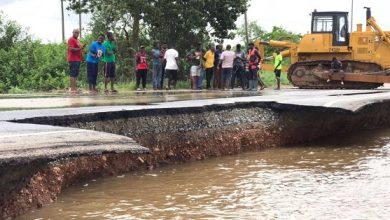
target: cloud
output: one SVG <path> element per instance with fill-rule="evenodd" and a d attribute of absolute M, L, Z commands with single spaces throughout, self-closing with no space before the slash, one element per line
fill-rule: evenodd
<path fill-rule="evenodd" d="M 281 26 L 291 31 L 304 34 L 310 31 L 311 21 L 310 13 L 315 10 L 320 11 L 345 11 L 350 12 L 352 0 L 322 0 L 324 1 L 302 0 L 294 1 L 284 0 L 267 4 L 267 1 L 251 0 L 251 6 L 248 11 L 249 20 L 253 21 L 257 21 L 259 25 L 270 31 L 273 26 Z M 390 30 L 390 20 L 387 19 L 387 10 L 383 7 L 388 4 L 388 0 L 354 0 L 354 24 L 359 23 L 365 23 L 365 11 L 363 7 L 367 6 L 372 8 L 373 12 L 373 15 L 384 30 Z M 238 21 L 243 23 L 243 18 Z"/>
<path fill-rule="evenodd" d="M 269 31 L 275 26 L 281 26 L 290 31 L 304 34 L 310 31 L 311 19 L 309 15 L 315 9 L 322 11 L 350 11 L 351 7 L 351 0 L 305 0 L 289 1 L 291 0 L 269 1 L 251 0 L 251 6 L 248 11 L 248 17 L 250 21 L 257 21 L 259 25 Z M 31 34 L 45 42 L 51 41 L 60 42 L 62 34 L 61 27 L 61 13 L 59 0 L 0 0 L 1 9 L 10 19 L 15 20 L 21 25 L 29 28 Z M 373 14 L 381 27 L 385 30 L 390 30 L 390 21 L 387 17 L 387 11 L 385 6 L 388 5 L 388 0 L 354 0 L 355 5 L 354 24 L 358 23 L 365 23 L 365 15 L 364 6 L 372 7 Z M 73 28 L 78 27 L 78 16 L 70 12 L 65 12 L 65 22 L 66 36 L 70 35 Z M 88 17 L 83 16 L 83 27 L 87 27 Z M 236 21 L 239 25 L 243 23 L 243 16 Z"/>
<path fill-rule="evenodd" d="M 40 39 L 44 42 L 61 42 L 62 38 L 61 9 L 61 2 L 52 0 L 24 0 L 22 1 L 15 0 L 11 1 L 8 1 L 8 4 L 1 8 L 9 19 L 17 21 L 21 25 L 29 29 L 29 33 L 33 35 L 33 38 Z M 70 37 L 72 29 L 78 26 L 78 16 L 71 12 L 65 10 L 65 24 L 66 38 Z M 0 1 L 3 3 L 3 0 Z"/>
<path fill-rule="evenodd" d="M 16 2 L 13 0 L 3 0 L 0 2 L 0 6 L 5 6 L 12 3 L 12 2 Z"/>

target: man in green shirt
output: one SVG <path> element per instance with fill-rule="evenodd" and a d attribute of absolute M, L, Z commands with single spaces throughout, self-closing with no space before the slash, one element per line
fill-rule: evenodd
<path fill-rule="evenodd" d="M 283 56 L 281 55 L 279 50 L 276 51 L 277 54 L 275 58 L 274 67 L 274 72 L 276 77 L 277 83 L 277 88 L 275 89 L 280 90 L 280 84 L 281 80 L 280 79 L 281 75 L 282 67 Z"/>
<path fill-rule="evenodd" d="M 103 44 L 103 45 L 106 49 L 106 53 L 104 53 L 103 60 L 105 64 L 104 68 L 105 80 L 105 92 L 108 93 L 107 86 L 110 81 L 111 83 L 111 90 L 112 94 L 117 92 L 114 88 L 114 84 L 116 76 L 116 68 L 115 64 L 116 60 L 116 56 L 115 56 L 117 48 L 116 49 L 115 39 L 112 32 L 107 32 L 107 39 Z"/>

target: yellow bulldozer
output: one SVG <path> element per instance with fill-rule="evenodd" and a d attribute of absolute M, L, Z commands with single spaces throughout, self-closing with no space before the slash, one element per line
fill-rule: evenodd
<path fill-rule="evenodd" d="M 367 21 L 365 32 L 362 24 L 357 24 L 357 30 L 351 33 L 349 32 L 348 23 L 348 12 L 320 12 L 314 11 L 312 14 L 311 34 L 304 35 L 298 44 L 286 41 L 274 41 L 264 42 L 260 40 L 255 40 L 255 46 L 259 48 L 264 58 L 264 45 L 268 45 L 275 48 L 284 49 L 281 53 L 284 57 L 290 57 L 291 63 L 287 71 L 289 81 L 296 87 L 307 89 L 337 89 L 341 88 L 350 89 L 370 89 L 379 87 L 386 83 L 390 83 L 390 33 L 382 30 L 371 15 L 371 9 L 366 7 Z M 333 56 L 342 62 L 342 69 L 337 72 L 331 71 L 331 64 Z"/>

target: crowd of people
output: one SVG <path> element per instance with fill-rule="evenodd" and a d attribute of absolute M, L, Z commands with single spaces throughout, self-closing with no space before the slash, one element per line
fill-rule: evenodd
<path fill-rule="evenodd" d="M 200 91 L 203 87 L 203 81 L 206 80 L 206 89 L 223 90 L 228 90 L 240 87 L 244 90 L 263 90 L 265 86 L 258 73 L 262 58 L 258 50 L 253 43 L 249 43 L 247 54 L 242 50 L 242 46 L 238 44 L 233 52 L 231 45 L 227 45 L 224 51 L 222 45 L 208 45 L 207 51 L 203 51 L 200 43 L 196 43 L 185 57 L 190 66 L 189 73 L 191 81 L 191 89 Z M 147 52 L 144 46 L 140 46 L 139 51 L 135 54 L 136 68 L 136 84 L 137 90 L 146 90 L 147 78 L 149 67 L 148 59 L 150 54 L 152 63 L 152 84 L 154 90 L 169 89 L 175 89 L 178 78 L 179 64 L 179 54 L 173 45 L 162 44 L 156 43 L 151 51 Z M 97 40 L 91 43 L 86 59 L 87 67 L 87 76 L 90 93 L 97 93 L 97 78 L 99 70 L 99 62 L 103 60 L 104 66 L 104 78 L 105 92 L 116 93 L 115 87 L 116 69 L 115 62 L 117 49 L 113 32 L 109 32 L 105 35 L 99 35 Z M 79 30 L 75 29 L 72 36 L 68 41 L 68 58 L 70 70 L 70 87 L 69 92 L 73 93 L 77 93 L 77 79 L 79 75 L 80 65 L 82 61 L 82 52 L 86 45 L 82 45 L 78 39 L 79 35 Z M 275 59 L 275 75 L 277 82 L 277 89 L 280 89 L 280 74 L 282 67 L 282 61 L 283 57 L 278 53 Z M 110 83 L 110 90 L 107 89 Z"/>

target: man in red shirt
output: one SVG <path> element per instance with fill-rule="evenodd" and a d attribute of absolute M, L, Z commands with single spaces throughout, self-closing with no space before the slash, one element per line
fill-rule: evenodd
<path fill-rule="evenodd" d="M 69 38 L 68 43 L 68 59 L 70 70 L 70 87 L 69 92 L 74 93 L 78 92 L 77 91 L 77 78 L 79 74 L 80 64 L 82 60 L 82 51 L 85 45 L 81 45 L 81 44 L 78 38 L 80 32 L 78 29 L 74 29 L 73 32 L 73 36 Z"/>
<path fill-rule="evenodd" d="M 262 58 L 258 50 L 254 45 L 254 43 L 249 43 L 248 48 L 248 61 L 249 65 L 248 84 L 253 86 L 249 86 L 249 90 L 252 90 L 255 85 L 253 84 L 253 80 L 257 80 L 257 82 L 260 86 L 260 88 L 258 89 L 262 90 L 265 88 L 265 84 L 264 83 L 261 79 L 259 75 L 258 77 L 259 65 L 260 63 Z"/>
<path fill-rule="evenodd" d="M 136 55 L 135 57 L 136 61 L 136 83 L 137 89 L 138 91 L 142 89 L 139 87 L 140 85 L 142 79 L 142 84 L 143 90 L 146 90 L 146 83 L 148 66 L 147 59 L 147 55 L 144 46 L 141 46 L 139 51 Z"/>

